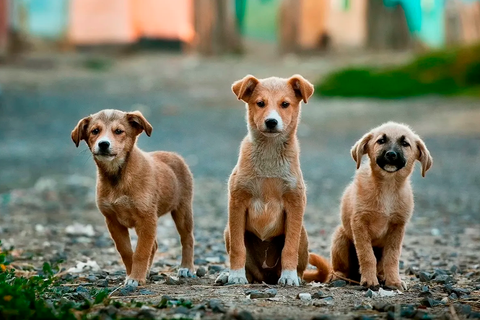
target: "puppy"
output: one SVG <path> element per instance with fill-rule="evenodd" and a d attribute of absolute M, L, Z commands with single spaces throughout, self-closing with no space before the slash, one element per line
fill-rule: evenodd
<path fill-rule="evenodd" d="M 306 201 L 306 192 L 299 161 L 299 145 L 296 134 L 300 115 L 301 101 L 306 103 L 313 93 L 313 85 L 298 74 L 288 79 L 275 78 L 259 79 L 249 75 L 231 85 L 236 97 L 246 103 L 248 134 L 241 143 L 239 159 L 229 179 L 229 216 L 225 234 L 226 249 L 229 255 L 230 267 L 228 282 L 234 284 L 242 284 L 265 281 L 267 283 L 298 286 L 307 264 L 308 254 L 308 239 L 303 223 L 303 218 Z"/>
<path fill-rule="evenodd" d="M 374 287 L 384 281 L 386 286 L 406 289 L 399 276 L 399 261 L 406 224 L 413 213 L 414 203 L 410 177 L 414 169 L 415 160 L 420 161 L 422 177 L 429 170 L 433 162 L 432 158 L 423 141 L 407 125 L 389 122 L 372 130 L 361 138 L 351 149 L 351 155 L 356 162 L 358 171 L 353 181 L 345 190 L 341 203 L 341 216 L 342 224 L 336 229 L 332 240 L 331 255 L 334 279 L 343 277 L 359 281 L 363 286 Z M 361 166 L 361 161 L 364 154 L 368 155 L 369 161 Z"/>
<path fill-rule="evenodd" d="M 136 144 L 137 138 L 143 131 L 150 137 L 153 128 L 139 111 L 128 113 L 116 110 L 103 110 L 79 121 L 71 135 L 73 141 L 78 148 L 80 141 L 85 140 L 92 154 L 97 167 L 97 206 L 104 216 L 108 229 L 126 268 L 127 277 L 126 284 L 134 287 L 145 283 L 147 272 L 151 266 L 157 249 L 156 230 L 158 217 L 170 212 L 180 235 L 182 246 L 182 260 L 178 275 L 182 277 L 189 277 L 193 275 L 193 252 L 194 246 L 192 205 L 193 187 L 192 175 L 185 161 L 175 153 L 158 151 L 148 153 L 139 149 Z M 128 229 L 134 228 L 138 236 L 138 242 L 135 252 L 132 251 Z"/>

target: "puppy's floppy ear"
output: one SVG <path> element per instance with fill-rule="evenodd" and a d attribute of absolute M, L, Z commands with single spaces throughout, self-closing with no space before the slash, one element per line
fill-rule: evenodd
<path fill-rule="evenodd" d="M 152 131 L 153 129 L 152 125 L 148 122 L 140 111 L 135 111 L 131 112 L 128 112 L 126 115 L 128 121 L 132 126 L 133 128 L 137 130 L 137 135 L 139 135 L 143 130 L 148 135 L 146 136 L 151 136 Z"/>
<path fill-rule="evenodd" d="M 291 77 L 288 81 L 288 82 L 292 87 L 294 91 L 296 96 L 300 99 L 304 101 L 304 103 L 307 103 L 309 98 L 311 97 L 314 91 L 314 86 L 307 80 L 300 75 L 296 74 Z"/>
<path fill-rule="evenodd" d="M 77 125 L 73 130 L 71 133 L 71 137 L 77 148 L 79 145 L 81 140 L 86 140 L 88 137 L 86 130 L 90 122 L 91 118 L 91 115 L 80 120 Z"/>
<path fill-rule="evenodd" d="M 419 152 L 418 155 L 417 160 L 420 161 L 422 167 L 421 172 L 422 177 L 425 177 L 426 172 L 430 169 L 433 163 L 433 159 L 430 154 L 430 153 L 425 144 L 419 137 L 416 142 L 417 148 Z"/>
<path fill-rule="evenodd" d="M 371 139 L 372 139 L 373 135 L 372 133 L 367 133 L 359 140 L 354 145 L 351 150 L 351 155 L 357 165 L 358 170 L 361 164 L 362 156 L 368 152 L 368 144 Z"/>
<path fill-rule="evenodd" d="M 242 79 L 237 81 L 232 84 L 232 90 L 237 97 L 238 100 L 241 100 L 247 103 L 248 103 L 249 100 L 255 88 L 259 82 L 259 80 L 253 76 L 251 75 L 247 75 Z"/>

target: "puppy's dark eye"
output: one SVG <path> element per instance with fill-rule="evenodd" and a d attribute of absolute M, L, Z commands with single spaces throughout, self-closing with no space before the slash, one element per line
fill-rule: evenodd
<path fill-rule="evenodd" d="M 257 104 L 257 106 L 263 108 L 265 106 L 265 102 L 263 101 L 258 101 Z"/>
<path fill-rule="evenodd" d="M 290 103 L 285 101 L 281 103 L 282 108 L 286 108 L 289 107 Z"/>
<path fill-rule="evenodd" d="M 115 134 L 119 135 L 123 133 L 124 131 L 120 129 L 116 129 L 115 132 Z"/>
<path fill-rule="evenodd" d="M 403 147 L 408 147 L 411 145 L 406 141 L 402 141 L 401 144 Z"/>
<path fill-rule="evenodd" d="M 94 129 L 90 132 L 94 135 L 95 135 L 99 134 L 100 130 L 96 128 L 97 129 Z"/>
<path fill-rule="evenodd" d="M 377 144 L 381 144 L 380 145 L 385 143 L 386 141 L 386 139 L 382 138 L 378 140 L 377 139 Z"/>

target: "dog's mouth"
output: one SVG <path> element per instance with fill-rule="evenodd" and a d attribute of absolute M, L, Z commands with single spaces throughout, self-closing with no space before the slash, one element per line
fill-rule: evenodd
<path fill-rule="evenodd" d="M 269 137 L 275 137 L 281 134 L 281 131 L 275 130 L 262 130 L 261 132 L 264 136 Z"/>
<path fill-rule="evenodd" d="M 116 158 L 117 154 L 105 153 L 101 153 L 99 152 L 94 154 L 95 158 L 102 160 L 111 161 Z"/>
<path fill-rule="evenodd" d="M 394 161 L 391 161 L 387 160 L 383 157 L 378 157 L 376 160 L 377 165 L 383 170 L 390 173 L 393 173 L 398 171 L 405 167 L 406 163 L 404 159 L 398 159 Z"/>

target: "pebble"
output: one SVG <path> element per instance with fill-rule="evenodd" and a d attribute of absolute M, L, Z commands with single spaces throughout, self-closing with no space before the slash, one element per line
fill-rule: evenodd
<path fill-rule="evenodd" d="M 299 293 L 297 297 L 299 299 L 306 302 L 307 301 L 311 301 L 312 299 L 312 295 L 309 293 Z"/>
<path fill-rule="evenodd" d="M 253 315 L 249 312 L 245 310 L 243 310 L 239 312 L 238 313 L 235 317 L 236 320 L 254 320 L 254 319 Z"/>
<path fill-rule="evenodd" d="M 339 280 L 335 280 L 331 282 L 330 283 L 328 286 L 333 287 L 344 287 L 348 284 L 347 283 L 345 280 L 337 279 Z"/>
<path fill-rule="evenodd" d="M 168 276 L 166 280 L 165 284 L 170 285 L 177 285 L 181 283 L 179 281 L 172 278 L 173 277 Z"/>
<path fill-rule="evenodd" d="M 332 305 L 334 304 L 334 300 L 333 297 L 329 296 L 324 298 L 323 298 L 319 300 L 314 301 L 313 304 L 314 306 L 318 306 L 320 307 Z"/>
<path fill-rule="evenodd" d="M 194 260 L 194 263 L 195 265 L 204 266 L 208 264 L 208 261 L 205 259 L 198 258 Z"/>
<path fill-rule="evenodd" d="M 326 297 L 324 293 L 321 291 L 319 291 L 315 293 L 312 295 L 313 300 L 314 299 L 322 299 Z"/>
<path fill-rule="evenodd" d="M 187 315 L 190 313 L 190 310 L 187 308 L 183 306 L 179 306 L 174 309 L 173 309 L 172 313 L 174 314 L 178 314 Z"/>
<path fill-rule="evenodd" d="M 468 314 L 472 313 L 472 307 L 470 305 L 462 304 L 455 304 L 454 306 L 457 313 L 459 313 L 465 315 L 470 315 Z"/>
<path fill-rule="evenodd" d="M 453 278 L 454 277 L 452 277 L 448 275 L 439 275 L 433 279 L 433 281 L 440 284 L 444 284 L 451 283 L 455 282 Z"/>
<path fill-rule="evenodd" d="M 91 282 L 95 282 L 97 279 L 97 277 L 96 276 L 92 274 L 93 275 L 89 275 L 87 278 L 87 280 Z"/>
<path fill-rule="evenodd" d="M 419 278 L 421 282 L 430 282 L 433 276 L 433 275 L 427 272 L 423 271 L 422 271 L 420 272 L 419 273 Z"/>
<path fill-rule="evenodd" d="M 444 304 L 441 302 L 443 301 L 436 300 L 432 298 L 426 298 L 421 301 L 421 305 L 431 308 L 436 306 Z"/>
<path fill-rule="evenodd" d="M 142 295 L 152 295 L 155 293 L 147 289 L 141 289 L 140 291 L 139 289 L 139 294 Z"/>
<path fill-rule="evenodd" d="M 368 289 L 364 296 L 369 298 L 373 298 L 375 296 L 374 292 L 370 289 Z"/>
<path fill-rule="evenodd" d="M 124 286 L 119 290 L 119 294 L 122 296 L 127 296 L 134 292 L 135 292 L 136 288 L 133 286 Z"/>
<path fill-rule="evenodd" d="M 419 297 L 431 297 L 432 295 L 432 294 L 429 289 L 429 287 L 425 285 L 426 286 L 422 286 L 421 293 L 420 291 Z"/>
<path fill-rule="evenodd" d="M 215 313 L 226 313 L 226 310 L 221 300 L 217 299 L 210 299 L 207 304 L 210 309 Z"/>
<path fill-rule="evenodd" d="M 100 280 L 99 280 L 94 284 L 99 287 L 104 287 L 104 288 L 108 287 L 109 283 L 108 279 L 102 279 Z"/>
<path fill-rule="evenodd" d="M 196 272 L 196 274 L 198 277 L 202 277 L 206 275 L 207 272 L 205 268 L 203 267 L 199 267 Z"/>
<path fill-rule="evenodd" d="M 89 290 L 83 286 L 81 286 L 81 285 L 77 287 L 76 292 L 77 293 L 83 297 L 85 299 L 90 299 L 91 297 Z"/>
<path fill-rule="evenodd" d="M 161 281 L 165 279 L 165 277 L 161 275 L 157 274 L 153 275 L 151 275 L 149 279 L 152 281 Z"/>
<path fill-rule="evenodd" d="M 224 270 L 224 267 L 219 265 L 209 265 L 208 268 L 209 273 L 211 274 L 218 273 Z"/>
<path fill-rule="evenodd" d="M 450 268 L 450 271 L 454 274 L 458 273 L 460 270 L 458 266 L 454 265 Z"/>
<path fill-rule="evenodd" d="M 270 289 L 269 289 L 262 292 L 258 290 L 248 290 L 245 292 L 248 296 L 249 294 L 250 299 L 254 299 L 271 298 L 275 297 L 277 293 L 276 289 L 272 289 L 274 288 Z"/>
<path fill-rule="evenodd" d="M 363 302 L 359 304 L 354 306 L 353 310 L 372 310 L 373 308 L 370 304 L 366 302 Z"/>
<path fill-rule="evenodd" d="M 154 320 L 155 320 L 156 317 L 155 316 L 152 312 L 151 310 L 147 309 L 141 309 L 137 314 L 135 318 L 137 319 Z"/>

